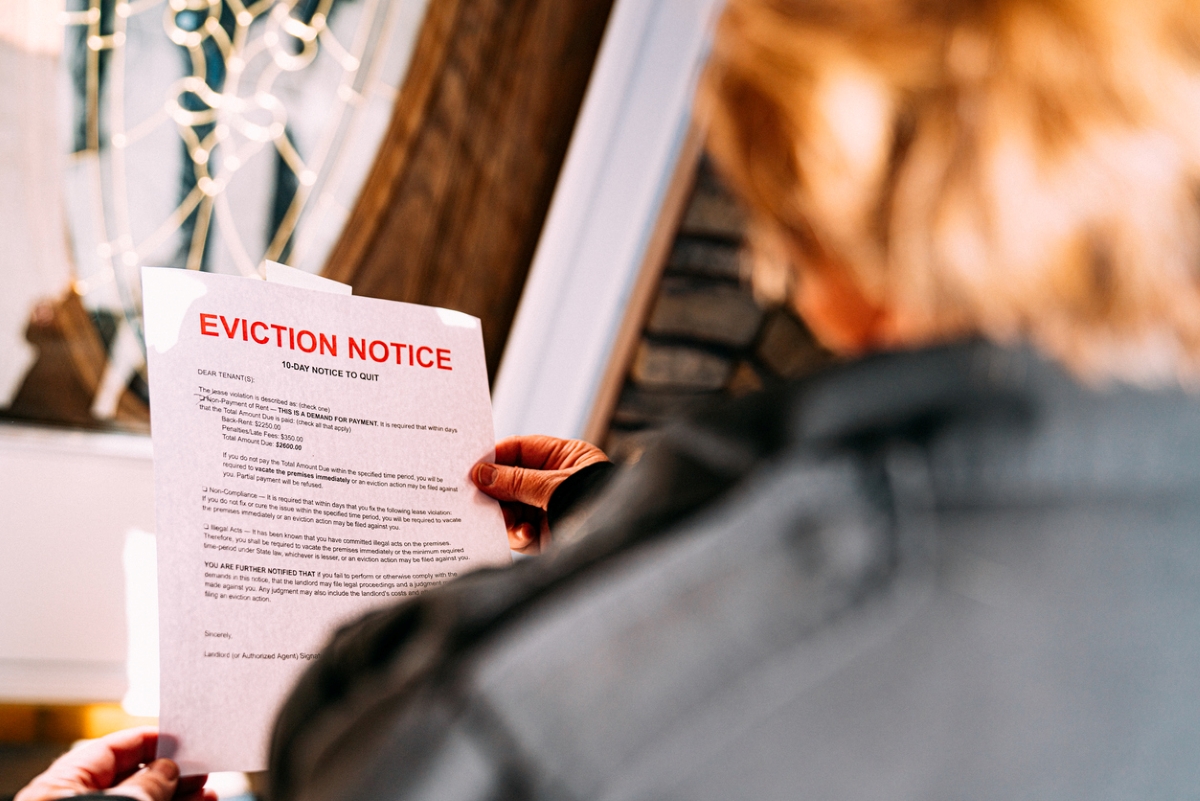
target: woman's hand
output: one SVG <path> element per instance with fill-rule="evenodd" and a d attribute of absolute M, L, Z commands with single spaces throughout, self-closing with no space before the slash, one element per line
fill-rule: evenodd
<path fill-rule="evenodd" d="M 472 469 L 471 477 L 480 490 L 501 502 L 511 549 L 524 554 L 537 554 L 550 544 L 550 536 L 546 512 L 551 497 L 560 484 L 575 472 L 591 464 L 609 461 L 603 451 L 587 442 L 535 435 L 511 437 L 496 443 L 496 463 L 480 462 Z"/>
<path fill-rule="evenodd" d="M 13 801 L 47 801 L 79 795 L 106 792 L 145 801 L 215 801 L 216 795 L 202 790 L 208 776 L 200 775 L 180 779 L 178 766 L 170 759 L 154 759 L 158 736 L 157 730 L 151 726 L 117 732 L 96 740 L 66 753 L 16 795 Z"/>

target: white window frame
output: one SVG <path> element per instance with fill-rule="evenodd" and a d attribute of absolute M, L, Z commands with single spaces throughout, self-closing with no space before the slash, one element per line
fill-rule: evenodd
<path fill-rule="evenodd" d="M 568 438 L 584 437 L 666 194 L 690 128 L 696 81 L 710 47 L 712 27 L 722 0 L 620 0 L 615 4 L 506 347 L 492 396 L 497 436 L 538 433 Z"/>

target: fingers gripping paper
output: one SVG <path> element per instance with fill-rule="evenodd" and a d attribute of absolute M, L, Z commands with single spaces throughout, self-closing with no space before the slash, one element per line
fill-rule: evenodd
<path fill-rule="evenodd" d="M 476 491 L 467 477 L 472 464 L 491 455 L 494 439 L 479 320 L 448 310 L 331 294 L 261 281 L 172 269 L 145 268 L 142 277 L 152 407 L 159 565 L 161 661 L 160 755 L 175 758 L 185 773 L 264 769 L 272 719 L 291 685 L 336 626 L 373 607 L 411 596 L 476 567 L 511 563 L 499 506 Z"/>

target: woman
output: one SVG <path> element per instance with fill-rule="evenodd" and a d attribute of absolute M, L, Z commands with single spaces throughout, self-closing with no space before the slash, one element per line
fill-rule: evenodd
<path fill-rule="evenodd" d="M 715 161 L 755 214 L 759 293 L 793 304 L 823 343 L 847 358 L 841 366 L 804 382 L 709 410 L 677 428 L 626 473 L 605 468 L 591 446 L 539 438 L 508 440 L 474 475 L 481 489 L 508 504 L 512 546 L 533 551 L 553 529 L 556 546 L 511 571 L 472 575 L 406 606 L 372 615 L 339 633 L 278 718 L 271 773 L 278 801 L 354 798 L 1173 797 L 1194 793 L 1200 738 L 1200 401 L 1179 386 L 1195 386 L 1200 352 L 1200 13 L 1193 4 L 1158 1 L 994 0 L 990 2 L 732 0 L 721 23 L 698 101 Z"/>

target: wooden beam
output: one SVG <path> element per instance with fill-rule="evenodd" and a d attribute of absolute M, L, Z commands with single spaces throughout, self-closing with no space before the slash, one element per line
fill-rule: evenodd
<path fill-rule="evenodd" d="M 490 376 L 495 373 L 606 24 L 613 0 L 432 0 L 382 147 L 349 220 L 323 274 L 354 285 L 356 294 L 453 308 L 481 317 Z"/>

